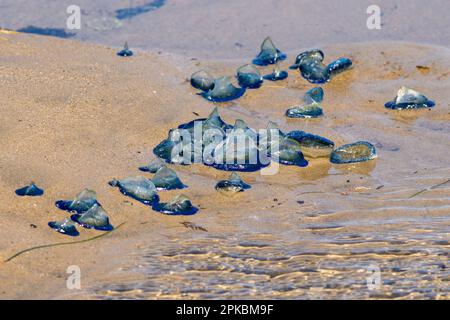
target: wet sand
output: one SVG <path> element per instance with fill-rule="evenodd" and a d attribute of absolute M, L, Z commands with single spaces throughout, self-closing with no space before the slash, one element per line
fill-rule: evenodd
<path fill-rule="evenodd" d="M 119 230 L 92 242 L 38 250 L 24 254 L 7 263 L 0 262 L 0 298 L 142 298 L 146 299 L 167 298 L 449 298 L 450 185 L 446 184 L 409 199 L 416 192 L 450 179 L 449 153 L 450 103 L 447 91 L 450 84 L 450 50 L 442 47 L 388 42 L 323 46 L 327 61 L 344 55 L 354 59 L 354 69 L 337 77 L 325 86 L 324 117 L 318 120 L 288 120 L 283 113 L 312 86 L 292 70 L 286 82 L 274 84 L 266 82 L 261 89 L 250 91 L 240 100 L 220 106 L 220 113 L 228 123 L 240 117 L 255 128 L 264 128 L 269 120 L 277 122 L 283 130 L 303 130 L 328 137 L 338 145 L 366 139 L 377 146 L 379 158 L 369 163 L 350 166 L 336 166 L 322 160 L 312 160 L 307 168 L 281 167 L 280 173 L 274 176 L 246 173 L 241 176 L 254 188 L 231 199 L 216 192 L 214 186 L 217 180 L 228 177 L 228 173 L 197 165 L 184 167 L 172 166 L 190 188 L 183 190 L 201 210 L 192 217 L 172 217 L 161 215 L 121 194 L 106 183 L 113 178 L 140 174 L 137 167 L 146 163 L 154 146 L 166 136 L 168 130 L 180 124 L 209 114 L 214 106 L 200 98 L 185 79 L 198 68 L 206 68 L 215 74 L 232 74 L 245 60 L 202 61 L 175 54 L 140 53 L 128 60 L 115 56 L 116 49 L 73 41 L 30 35 L 0 33 L 0 95 L 1 101 L 0 140 L 0 260 L 4 260 L 20 250 L 38 245 L 74 240 L 48 229 L 46 222 L 68 216 L 54 206 L 54 200 L 71 198 L 85 187 L 95 189 L 114 226 L 127 222 Z M 384 103 L 393 98 L 401 85 L 411 86 L 438 102 L 433 110 L 396 112 L 385 109 Z M 32 181 L 45 189 L 45 196 L 38 198 L 17 198 L 13 190 Z M 82 290 L 67 290 L 66 285 L 66 268 L 71 265 L 81 266 Z M 370 265 L 381 268 L 382 287 L 374 291 L 368 290 L 366 282 Z M 80 240 L 100 234 L 96 231 L 81 229 Z M 302 48 L 295 48 L 282 65 L 285 69 Z M 208 231 L 189 229 L 180 224 L 188 220 Z M 168 200 L 179 191 L 160 192 L 161 200 Z"/>
<path fill-rule="evenodd" d="M 80 6 L 82 13 L 80 30 L 66 30 L 67 6 L 74 4 L 72 0 L 49 1 L 45 0 L 3 0 L 1 6 L 0 27 L 31 32 L 54 33 L 60 36 L 117 47 L 122 45 L 126 40 L 134 48 L 156 51 L 160 50 L 172 52 L 185 56 L 206 59 L 239 59 L 252 57 L 263 39 L 269 34 L 282 50 L 288 51 L 311 47 L 352 42 L 393 41 L 405 41 L 450 46 L 450 35 L 448 31 L 448 12 L 450 12 L 450 2 L 446 0 L 425 1 L 421 0 L 317 0 L 262 0 L 254 1 L 231 0 L 221 1 L 199 0 L 79 0 L 75 3 Z M 381 30 L 368 30 L 367 25 L 367 8 L 375 4 L 381 8 Z M 130 8 L 132 14 L 124 17 L 123 13 Z"/>

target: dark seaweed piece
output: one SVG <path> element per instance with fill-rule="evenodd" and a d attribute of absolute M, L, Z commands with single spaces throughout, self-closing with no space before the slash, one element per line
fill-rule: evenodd
<path fill-rule="evenodd" d="M 156 190 L 166 190 L 183 189 L 187 187 L 187 186 L 183 184 L 177 175 L 176 172 L 169 168 L 164 166 L 160 170 L 159 169 L 151 180 L 156 188 L 158 189 Z"/>
<path fill-rule="evenodd" d="M 213 102 L 225 102 L 240 98 L 245 92 L 245 88 L 239 87 L 234 86 L 231 82 L 231 77 L 222 77 L 214 80 L 214 86 L 212 90 L 209 90 L 200 94 L 202 96 L 206 99 Z"/>
<path fill-rule="evenodd" d="M 83 227 L 89 229 L 93 228 L 97 230 L 104 231 L 109 231 L 113 229 L 113 226 L 109 223 L 109 218 L 105 210 L 100 206 L 100 205 L 96 204 L 89 209 L 89 210 L 82 214 L 75 214 L 71 216 L 71 219 L 76 222 Z"/>
<path fill-rule="evenodd" d="M 178 195 L 173 199 L 169 202 L 165 203 L 159 203 L 161 202 L 154 203 L 152 208 L 156 211 L 164 214 L 171 215 L 192 215 L 198 212 L 198 208 L 194 207 L 191 201 L 187 196 L 183 195 Z"/>
<path fill-rule="evenodd" d="M 288 72 L 280 69 L 279 65 L 277 63 L 272 73 L 264 76 L 263 78 L 270 81 L 278 81 L 286 79 L 288 76 Z"/>
<path fill-rule="evenodd" d="M 52 221 L 48 223 L 48 226 L 60 233 L 63 234 L 71 236 L 78 236 L 79 234 L 74 223 L 70 220 L 70 219 L 66 218 L 60 221 Z"/>
<path fill-rule="evenodd" d="M 302 152 L 305 156 L 313 158 L 324 157 L 329 157 L 334 148 L 334 142 L 326 138 L 301 131 L 292 131 L 287 134 L 287 138 L 288 137 L 295 140 L 300 143 L 300 145 Z"/>
<path fill-rule="evenodd" d="M 240 86 L 245 88 L 254 89 L 261 87 L 262 83 L 263 83 L 263 79 L 259 71 L 253 66 L 249 64 L 247 64 L 237 69 L 237 78 Z"/>
<path fill-rule="evenodd" d="M 204 91 L 212 90 L 214 86 L 214 78 L 208 73 L 204 70 L 200 70 L 192 74 L 190 80 L 191 85 L 195 88 Z"/>
<path fill-rule="evenodd" d="M 126 57 L 133 56 L 133 53 L 129 48 L 127 41 L 124 45 L 123 49 L 116 54 L 119 56 Z"/>
<path fill-rule="evenodd" d="M 71 212 L 82 213 L 89 210 L 94 204 L 99 204 L 96 199 L 96 192 L 88 189 L 85 189 L 76 196 L 74 200 L 60 200 L 55 202 L 55 204 L 59 209 Z"/>
<path fill-rule="evenodd" d="M 157 190 L 155 186 L 152 181 L 140 176 L 135 177 L 129 177 L 122 180 L 113 179 L 113 180 L 109 182 L 109 185 L 113 187 L 118 187 L 121 193 L 132 198 L 141 202 L 148 205 L 158 200 Z"/>
<path fill-rule="evenodd" d="M 44 190 L 37 187 L 32 181 L 29 186 L 27 186 L 20 188 L 15 191 L 16 195 L 21 196 L 41 196 L 44 194 Z"/>
<path fill-rule="evenodd" d="M 286 55 L 276 48 L 272 41 L 270 37 L 266 37 L 268 38 L 265 38 L 261 45 L 261 49 L 260 52 L 254 60 L 252 61 L 254 65 L 264 66 L 278 62 L 286 59 Z"/>
<path fill-rule="evenodd" d="M 327 67 L 331 77 L 338 74 L 351 68 L 352 66 L 352 61 L 348 58 L 343 57 L 336 60 L 329 64 L 328 67 Z"/>
<path fill-rule="evenodd" d="M 138 15 L 153 11 L 161 7 L 165 4 L 166 0 L 154 0 L 154 1 L 138 6 L 134 7 L 119 9 L 115 11 L 117 19 L 122 20 L 129 18 L 132 18 Z"/>
<path fill-rule="evenodd" d="M 223 192 L 232 193 L 243 192 L 243 191 L 251 188 L 251 186 L 250 185 L 245 183 L 236 172 L 232 172 L 228 180 L 222 180 L 217 183 L 215 187 L 216 190 Z"/>
<path fill-rule="evenodd" d="M 190 229 L 194 231 L 200 231 L 207 232 L 209 231 L 205 228 L 201 226 L 194 223 L 187 221 L 183 221 L 185 222 L 180 222 L 184 227 Z"/>
<path fill-rule="evenodd" d="M 330 161 L 335 164 L 344 164 L 362 162 L 371 160 L 376 159 L 377 155 L 375 147 L 371 143 L 364 141 L 361 141 L 350 144 L 346 144 L 336 149 L 332 152 L 330 157 Z"/>
<path fill-rule="evenodd" d="M 67 33 L 64 29 L 60 28 L 43 28 L 30 25 L 30 26 L 25 27 L 17 30 L 19 32 L 49 36 L 57 37 L 62 38 L 69 38 L 73 37 L 77 34 L 75 33 Z"/>
<path fill-rule="evenodd" d="M 435 106 L 435 102 L 429 99 L 422 94 L 414 90 L 404 87 L 402 87 L 398 92 L 396 98 L 392 101 L 386 103 L 385 106 L 387 108 L 397 110 L 409 109 L 430 108 Z"/>
<path fill-rule="evenodd" d="M 148 165 L 143 166 L 139 167 L 139 170 L 145 172 L 155 173 L 160 169 L 165 166 L 166 166 L 166 162 L 161 159 L 157 157 L 150 161 Z"/>

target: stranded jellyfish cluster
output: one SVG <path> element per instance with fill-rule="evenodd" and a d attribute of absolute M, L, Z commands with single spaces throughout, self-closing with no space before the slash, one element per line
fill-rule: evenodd
<path fill-rule="evenodd" d="M 228 197 L 249 190 L 251 186 L 242 180 L 237 171 L 251 172 L 260 170 L 274 161 L 287 166 L 308 167 L 308 161 L 304 158 L 324 158 L 335 164 L 350 164 L 374 160 L 378 156 L 375 147 L 368 141 L 359 141 L 336 147 L 334 142 L 328 138 L 298 130 L 283 132 L 274 121 L 269 121 L 265 130 L 256 131 L 241 119 L 236 119 L 233 124 L 227 123 L 220 117 L 217 106 L 207 118 L 195 119 L 168 131 L 167 137 L 153 148 L 154 157 L 138 169 L 142 172 L 154 174 L 150 179 L 139 175 L 108 181 L 111 187 L 119 189 L 120 193 L 150 207 L 156 212 L 168 215 L 193 215 L 199 210 L 186 194 L 179 194 L 167 202 L 161 202 L 158 193 L 168 190 L 179 190 L 188 188 L 169 165 L 188 165 L 198 162 L 216 169 L 231 172 L 228 179 L 218 181 L 214 189 Z M 288 56 L 276 47 L 270 37 L 266 37 L 261 45 L 260 51 L 250 64 L 245 64 L 238 68 L 234 77 L 227 75 L 214 76 L 204 70 L 195 71 L 190 78 L 190 85 L 199 91 L 199 95 L 209 101 L 217 103 L 230 101 L 242 97 L 247 91 L 264 87 L 264 81 L 284 81 L 290 74 L 280 65 Z M 48 226 L 62 234 L 70 236 L 79 236 L 78 227 L 106 231 L 113 230 L 108 213 L 97 200 L 96 191 L 84 189 L 72 199 L 55 201 L 56 207 L 71 214 L 58 221 L 49 221 Z M 351 69 L 353 64 L 349 58 L 343 57 L 325 64 L 325 55 L 322 50 L 314 49 L 302 52 L 295 57 L 294 63 L 288 69 L 299 70 L 301 76 L 310 83 L 318 85 L 326 84 L 338 74 Z M 306 92 L 299 103 L 288 108 L 285 112 L 287 118 L 304 119 L 319 118 L 325 115 L 322 104 L 325 95 L 323 87 L 314 87 Z M 395 99 L 386 103 L 385 108 L 396 110 L 421 109 L 435 107 L 435 102 L 413 89 L 402 87 L 398 92 Z M 42 196 L 45 191 L 32 182 L 14 192 L 21 197 Z M 125 42 L 124 48 L 116 54 L 121 57 L 132 57 L 133 53 Z M 271 73 L 263 74 L 261 67 L 272 65 Z M 245 141 L 245 145 L 237 145 L 235 141 Z"/>

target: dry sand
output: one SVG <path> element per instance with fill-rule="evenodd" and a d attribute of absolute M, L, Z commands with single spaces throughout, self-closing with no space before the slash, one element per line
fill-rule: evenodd
<path fill-rule="evenodd" d="M 68 216 L 53 205 L 56 199 L 69 199 L 85 187 L 97 190 L 99 200 L 108 212 L 114 225 L 126 222 L 123 227 L 101 239 L 86 243 L 38 250 L 24 254 L 7 263 L 0 262 L 0 298 L 390 298 L 450 298 L 449 280 L 450 188 L 448 184 L 408 199 L 415 192 L 450 179 L 450 102 L 447 91 L 450 85 L 450 50 L 440 47 L 401 43 L 344 44 L 323 47 L 329 60 L 345 55 L 354 59 L 355 69 L 339 76 L 325 86 L 324 118 L 319 120 L 288 120 L 283 116 L 286 108 L 298 102 L 304 91 L 313 87 L 292 70 L 288 81 L 276 84 L 266 83 L 261 89 L 251 91 L 235 102 L 221 105 L 220 112 L 229 123 L 240 117 L 255 128 L 264 128 L 269 118 L 286 130 L 300 129 L 330 138 L 339 144 L 368 139 L 378 147 L 379 159 L 366 164 L 341 167 L 317 159 L 305 168 L 282 167 L 276 176 L 262 176 L 257 173 L 242 174 L 254 188 L 231 199 L 214 191 L 214 183 L 229 174 L 199 165 L 174 168 L 189 188 L 184 191 L 201 210 L 193 217 L 171 217 L 157 214 L 149 208 L 122 195 L 106 183 L 113 178 L 139 174 L 136 168 L 146 162 L 154 146 L 179 124 L 208 114 L 214 106 L 200 98 L 185 80 L 188 75 L 200 68 L 207 68 L 216 75 L 231 74 L 245 60 L 211 61 L 205 62 L 168 54 L 140 53 L 129 59 L 117 57 L 114 49 L 67 40 L 21 34 L 0 33 L 0 169 L 0 261 L 28 247 L 72 240 L 49 229 L 46 222 Z M 384 109 L 384 103 L 393 98 L 401 85 L 411 86 L 438 102 L 433 110 L 397 112 Z M 13 191 L 32 180 L 45 189 L 45 196 L 37 198 L 18 198 Z M 79 265 L 82 272 L 82 291 L 67 290 L 66 270 L 69 265 Z M 366 286 L 367 268 L 372 265 L 380 267 L 383 283 L 380 289 L 371 292 Z M 201 226 L 208 232 L 190 230 L 181 225 L 185 220 Z M 82 229 L 80 239 L 86 239 L 100 233 Z M 164 201 L 180 192 L 160 192 Z M 285 68 L 302 48 L 289 53 Z"/>

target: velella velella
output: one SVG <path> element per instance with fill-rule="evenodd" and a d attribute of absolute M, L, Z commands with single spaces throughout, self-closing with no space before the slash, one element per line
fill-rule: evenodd
<path fill-rule="evenodd" d="M 90 189 L 85 189 L 76 196 L 74 200 L 60 200 L 55 202 L 55 204 L 59 209 L 68 211 L 73 212 L 82 213 L 90 209 L 93 205 L 98 204 L 95 191 L 89 190 Z"/>
<path fill-rule="evenodd" d="M 233 85 L 229 76 L 225 76 L 214 80 L 214 87 L 210 90 L 200 93 L 206 99 L 213 102 L 225 102 L 233 100 L 241 97 L 245 92 L 245 88 L 237 87 Z"/>
<path fill-rule="evenodd" d="M 164 166 L 160 169 L 159 169 L 151 180 L 154 185 L 157 189 L 158 190 L 164 190 L 183 189 L 187 187 L 181 181 L 176 173 L 176 172 L 169 168 Z"/>
<path fill-rule="evenodd" d="M 216 106 L 207 119 L 197 119 L 181 125 L 177 129 L 188 130 L 189 144 L 184 146 L 183 154 L 187 151 L 191 151 L 191 156 L 186 156 L 184 162 L 199 162 L 203 161 L 204 151 L 207 147 L 210 152 L 205 152 L 210 155 L 213 148 L 218 142 L 223 140 L 226 135 L 226 131 L 232 129 L 233 127 L 222 120 L 219 114 Z"/>
<path fill-rule="evenodd" d="M 288 109 L 285 114 L 287 117 L 294 118 L 317 118 L 323 115 L 323 110 L 320 103 L 322 102 L 324 94 L 323 89 L 318 87 L 312 89 L 305 93 L 304 98 L 303 96 L 304 105 L 300 105 L 294 106 Z"/>
<path fill-rule="evenodd" d="M 338 59 L 327 65 L 324 64 L 324 54 L 320 49 L 315 49 L 300 53 L 296 58 L 295 63 L 289 68 L 294 69 L 299 69 L 303 77 L 311 83 L 320 84 L 328 82 L 332 76 L 336 75 L 344 71 L 349 69 L 352 65 L 352 61 L 348 58 L 343 57 Z"/>
<path fill-rule="evenodd" d="M 286 165 L 290 165 L 302 167 L 306 167 L 308 165 L 308 161 L 304 157 L 301 148 L 300 144 L 296 141 L 286 136 L 281 136 L 277 141 L 273 141 L 270 146 L 270 155 L 273 160 L 277 161 L 282 164 Z"/>
<path fill-rule="evenodd" d="M 170 163 L 182 165 L 186 165 L 191 164 L 194 160 L 194 155 L 193 150 L 186 150 L 186 148 L 193 148 L 191 137 L 187 140 L 184 139 L 183 132 L 179 130 L 175 129 L 171 129 L 168 134 L 168 138 L 160 142 L 153 150 L 154 155 L 164 160 L 165 162 Z M 190 154 L 185 154 L 184 152 L 185 150 L 190 152 Z"/>
<path fill-rule="evenodd" d="M 285 165 L 293 165 L 301 167 L 304 167 L 308 165 L 308 161 L 304 159 L 304 157 L 299 143 L 282 132 L 274 122 L 270 121 L 267 126 L 266 133 L 260 136 L 261 148 L 263 148 L 265 142 L 267 145 L 268 154 L 271 158 L 271 159 Z"/>
<path fill-rule="evenodd" d="M 176 143 L 172 138 L 172 129 L 169 133 L 168 138 L 163 140 L 153 149 L 153 153 L 159 158 L 164 159 L 166 162 L 171 163 L 173 162 L 172 152 L 176 145 Z"/>
<path fill-rule="evenodd" d="M 113 226 L 109 223 L 109 218 L 106 212 L 99 204 L 94 204 L 89 210 L 84 213 L 80 214 L 75 214 L 71 216 L 71 219 L 76 222 L 83 227 L 88 229 L 93 228 L 97 230 L 104 231 L 108 231 L 113 229 Z"/>
<path fill-rule="evenodd" d="M 127 57 L 132 56 L 133 54 L 133 53 L 129 48 L 127 41 L 124 45 L 123 49 L 117 53 L 118 56 Z"/>
<path fill-rule="evenodd" d="M 303 77 L 311 83 L 316 84 L 322 84 L 328 82 L 330 77 L 330 74 L 326 65 L 322 63 L 322 61 L 304 58 L 299 68 L 301 73 Z"/>
<path fill-rule="evenodd" d="M 253 65 L 254 64 L 261 66 L 265 66 L 267 65 L 276 63 L 277 61 L 281 61 L 285 59 L 286 59 L 286 55 L 276 48 L 273 42 L 270 37 L 266 37 L 262 43 L 260 52 L 257 56 L 253 61 Z"/>
<path fill-rule="evenodd" d="M 276 131 L 280 136 L 284 136 L 285 134 L 280 130 L 278 125 L 274 122 L 269 120 L 267 126 L 266 125 L 266 130 L 268 133 L 272 131 Z"/>
<path fill-rule="evenodd" d="M 314 60 L 323 61 L 324 59 L 324 54 L 321 50 L 317 49 L 313 49 L 313 50 L 306 51 L 301 53 L 296 56 L 295 63 L 289 67 L 290 69 L 294 70 L 299 68 L 303 58 L 307 57 Z"/>
<path fill-rule="evenodd" d="M 435 106 L 435 102 L 429 99 L 422 94 L 412 89 L 406 87 L 402 87 L 398 92 L 396 98 L 392 101 L 386 103 L 385 106 L 386 108 L 398 110 L 409 109 L 430 108 Z"/>
<path fill-rule="evenodd" d="M 38 187 L 37 187 L 35 183 L 31 182 L 29 186 L 27 186 L 20 188 L 15 191 L 16 195 L 21 196 L 41 196 L 44 194 L 44 190 Z"/>
<path fill-rule="evenodd" d="M 48 223 L 48 226 L 53 229 L 62 234 L 68 235 L 71 236 L 78 236 L 79 234 L 74 223 L 70 219 L 66 218 L 60 221 L 52 221 Z"/>
<path fill-rule="evenodd" d="M 219 140 L 213 140 L 203 136 L 203 140 L 199 141 L 191 137 L 188 141 L 189 145 L 200 144 L 193 150 L 201 152 L 202 156 L 198 162 L 222 171 L 250 172 L 257 171 L 269 165 L 273 159 L 281 164 L 303 167 L 309 165 L 306 158 L 325 158 L 334 159 L 335 163 L 349 163 L 369 160 L 376 157 L 376 149 L 370 149 L 368 142 L 359 142 L 354 145 L 348 145 L 334 150 L 335 146 L 334 142 L 324 137 L 298 130 L 286 133 L 280 130 L 276 123 L 269 121 L 266 130 L 258 131 L 252 130 L 244 120 L 237 119 L 233 125 L 228 124 L 220 118 L 217 107 L 215 108 L 208 117 L 195 120 L 179 125 L 179 129 L 183 129 L 193 132 L 197 121 L 203 134 L 208 127 L 219 131 Z M 303 99 L 305 104 L 309 104 L 313 106 L 319 106 L 324 97 L 324 92 L 319 86 L 305 92 Z M 170 130 L 169 137 L 175 134 Z M 350 156 L 345 155 L 350 152 Z"/>
<path fill-rule="evenodd" d="M 303 154 L 308 157 L 313 158 L 325 157 L 329 157 L 334 148 L 334 142 L 326 138 L 316 135 L 308 133 L 301 131 L 292 131 L 287 134 L 287 137 L 297 141 L 300 145 Z"/>
<path fill-rule="evenodd" d="M 353 143 L 344 145 L 336 149 L 331 153 L 330 157 L 330 161 L 335 164 L 344 164 L 362 162 L 371 160 L 376 159 L 377 155 L 375 147 L 371 143 L 364 141 L 360 141 Z"/>
<path fill-rule="evenodd" d="M 231 129 L 232 127 L 231 125 L 222 120 L 219 114 L 218 109 L 216 106 L 214 109 L 209 115 L 207 119 L 205 119 L 204 123 L 204 127 L 213 126 L 218 127 L 224 130 Z"/>
<path fill-rule="evenodd" d="M 272 73 L 264 76 L 263 78 L 266 80 L 273 81 L 278 81 L 286 79 L 288 76 L 288 72 L 280 69 L 280 68 L 278 63 L 277 62 Z"/>
<path fill-rule="evenodd" d="M 153 182 L 146 178 L 139 176 L 134 177 L 130 177 L 120 180 L 114 179 L 108 183 L 110 186 L 119 188 L 120 192 L 145 204 L 150 204 L 158 200 L 157 190 Z"/>
<path fill-rule="evenodd" d="M 242 66 L 237 69 L 237 78 L 240 86 L 246 88 L 254 89 L 258 88 L 262 85 L 263 81 L 263 78 L 260 73 L 258 69 L 253 66 L 249 64 L 247 64 Z"/>
<path fill-rule="evenodd" d="M 352 62 L 349 58 L 342 57 L 334 61 L 327 66 L 330 76 L 333 76 L 345 71 L 351 68 L 353 63 Z"/>
<path fill-rule="evenodd" d="M 215 189 L 219 191 L 224 193 L 233 194 L 244 191 L 251 188 L 251 186 L 243 181 L 240 177 L 236 172 L 232 172 L 230 176 L 227 180 L 222 180 L 217 183 L 215 187 Z"/>
<path fill-rule="evenodd" d="M 183 195 L 179 195 L 170 201 L 166 203 L 154 203 L 153 208 L 154 210 L 164 214 L 171 215 L 192 215 L 198 212 L 198 208 L 194 207 L 191 201 L 187 196 Z"/>
<path fill-rule="evenodd" d="M 204 70 L 200 70 L 192 74 L 190 80 L 191 85 L 195 88 L 204 91 L 212 90 L 214 86 L 214 78 L 208 73 Z"/>
<path fill-rule="evenodd" d="M 140 170 L 144 172 L 156 173 L 157 171 L 166 165 L 166 162 L 161 159 L 157 157 L 156 157 L 151 160 L 150 161 L 147 165 L 139 167 L 139 171 Z"/>
<path fill-rule="evenodd" d="M 290 118 L 317 118 L 322 116 L 323 114 L 323 110 L 320 106 L 319 104 L 315 103 L 303 106 L 302 105 L 293 107 L 288 109 L 286 112 L 286 116 Z"/>
<path fill-rule="evenodd" d="M 211 163 L 206 163 L 220 170 L 231 171 L 257 171 L 262 167 L 268 165 L 269 163 L 265 164 L 261 163 L 259 155 L 258 140 L 257 134 L 241 119 L 237 119 L 233 128 L 227 135 L 226 138 L 215 147 L 212 153 Z"/>
<path fill-rule="evenodd" d="M 281 138 L 285 138 L 285 133 L 280 130 L 277 124 L 272 121 L 269 121 L 267 125 L 266 130 L 261 131 L 258 137 L 258 141 L 260 150 L 264 149 L 265 148 L 268 152 L 269 157 L 270 155 L 270 148 L 271 144 L 277 141 Z"/>
<path fill-rule="evenodd" d="M 305 93 L 304 98 L 303 96 L 303 101 L 308 104 L 317 103 L 321 103 L 323 100 L 324 96 L 324 92 L 322 88 L 320 87 L 316 87 L 312 89 L 311 89 Z"/>
<path fill-rule="evenodd" d="M 220 116 L 217 107 L 215 107 L 212 112 L 211 112 L 207 118 L 196 119 L 184 124 L 179 125 L 177 129 L 183 129 L 188 130 L 192 133 L 193 133 L 194 125 L 199 122 L 202 126 L 202 131 L 206 130 L 210 128 L 219 128 L 223 130 L 232 129 L 232 126 L 223 121 Z"/>

